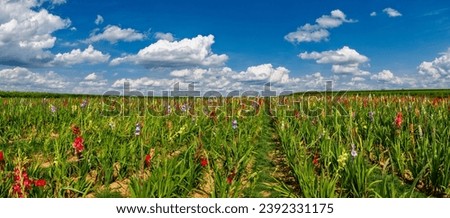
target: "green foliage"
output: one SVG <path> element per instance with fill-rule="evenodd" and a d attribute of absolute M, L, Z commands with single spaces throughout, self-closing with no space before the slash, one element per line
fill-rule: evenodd
<path fill-rule="evenodd" d="M 16 197 L 12 188 L 17 182 L 14 177 L 14 170 L 19 166 L 24 167 L 33 181 L 43 179 L 47 184 L 43 187 L 32 186 L 25 197 L 273 197 L 306 197 L 310 198 L 345 197 L 440 197 L 448 195 L 450 187 L 450 118 L 448 90 L 405 90 L 400 92 L 342 93 L 335 95 L 324 93 L 311 93 L 270 99 L 254 98 L 187 99 L 183 98 L 135 98 L 121 97 L 106 99 L 95 96 L 0 92 L 0 150 L 4 155 L 4 160 L 0 162 L 0 197 Z M 78 154 L 72 144 L 77 136 L 82 136 L 84 149 Z M 400 112 L 402 116 L 400 125 L 396 124 L 396 117 Z M 74 125 L 80 129 L 79 135 L 72 133 Z M 139 135 L 135 135 L 136 123 L 141 126 Z M 181 111 L 182 105 L 188 105 L 188 111 Z M 80 105 L 85 99 L 88 103 L 85 108 Z M 425 93 L 437 97 L 425 97 Z M 172 106 L 169 113 L 167 105 Z"/>

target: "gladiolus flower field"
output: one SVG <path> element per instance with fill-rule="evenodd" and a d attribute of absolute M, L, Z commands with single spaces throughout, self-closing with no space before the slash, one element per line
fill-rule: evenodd
<path fill-rule="evenodd" d="M 156 98 L 83 96 L 29 97 L 0 97 L 0 197 L 7 198 L 26 197 L 30 198 L 139 197 L 176 198 L 270 197 L 347 198 L 448 197 L 450 193 L 450 100 L 448 92 L 441 96 L 409 95 L 390 93 L 379 94 L 315 95 L 296 95 L 281 97 L 191 98 Z"/>

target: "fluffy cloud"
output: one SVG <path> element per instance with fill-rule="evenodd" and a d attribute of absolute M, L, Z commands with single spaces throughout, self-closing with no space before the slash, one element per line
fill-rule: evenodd
<path fill-rule="evenodd" d="M 174 41 L 174 37 L 172 33 L 166 33 L 159 32 L 155 33 L 155 38 L 158 40 L 166 40 L 170 42 Z"/>
<path fill-rule="evenodd" d="M 83 63 L 87 63 L 94 64 L 106 62 L 109 60 L 110 56 L 109 54 L 103 54 L 103 53 L 99 51 L 94 49 L 93 45 L 89 45 L 83 52 L 79 49 L 75 49 L 73 50 L 69 53 L 62 53 L 64 54 L 59 53 L 56 55 L 52 64 L 57 65 L 73 65 Z"/>
<path fill-rule="evenodd" d="M 285 36 L 285 39 L 290 42 L 299 42 L 297 43 L 304 42 L 320 42 L 320 41 L 328 39 L 329 34 L 330 35 L 329 31 L 317 25 L 313 25 L 307 24 L 303 26 L 299 28 L 298 28 L 296 32 L 292 32 Z"/>
<path fill-rule="evenodd" d="M 398 17 L 403 15 L 398 11 L 392 8 L 386 8 L 382 11 L 385 13 L 390 17 Z"/>
<path fill-rule="evenodd" d="M 136 55 L 130 55 L 114 59 L 111 62 L 112 65 L 117 65 L 126 62 L 130 62 L 136 64 L 143 65 L 148 68 L 165 67 L 181 67 L 179 68 L 198 66 L 219 66 L 224 64 L 228 60 L 228 56 L 223 54 L 219 55 L 212 53 L 211 47 L 214 42 L 214 35 L 204 36 L 198 35 L 197 37 L 190 39 L 182 39 L 184 40 L 170 42 L 166 40 L 160 40 L 139 51 Z"/>
<path fill-rule="evenodd" d="M 175 70 L 170 73 L 170 76 L 174 77 L 185 78 L 191 80 L 197 80 L 202 79 L 204 74 L 208 72 L 207 70 L 203 69 L 183 69 L 181 70 Z"/>
<path fill-rule="evenodd" d="M 98 89 L 101 88 L 107 88 L 105 87 L 108 83 L 107 84 L 107 80 L 98 80 L 94 81 L 82 81 L 79 83 L 79 87 L 74 87 L 77 88 L 90 88 L 94 90 L 91 90 L 97 92 L 102 91 Z"/>
<path fill-rule="evenodd" d="M 343 22 L 352 22 L 352 20 L 348 20 L 347 21 L 346 16 L 342 11 L 338 10 L 333 10 L 331 13 L 331 15 L 324 15 L 316 20 L 316 22 L 320 27 L 325 28 L 334 28 L 339 26 L 343 24 Z"/>
<path fill-rule="evenodd" d="M 104 22 L 104 18 L 100 15 L 97 15 L 95 22 L 96 25 L 99 25 L 103 23 Z"/>
<path fill-rule="evenodd" d="M 370 16 L 375 17 L 373 16 L 377 16 L 377 12 L 373 11 L 375 12 L 371 12 L 370 15 Z"/>
<path fill-rule="evenodd" d="M 89 81 L 93 81 L 97 80 L 98 77 L 96 73 L 92 73 L 88 75 L 84 78 L 84 80 Z"/>
<path fill-rule="evenodd" d="M 67 19 L 63 19 L 58 16 L 51 14 L 45 9 L 39 8 L 41 4 L 37 1 L 0 1 L 0 64 L 15 66 L 19 65 L 23 66 L 30 65 L 41 65 L 51 60 L 53 55 L 47 50 L 54 46 L 56 39 L 52 34 L 55 31 L 69 27 L 71 22 Z"/>
<path fill-rule="evenodd" d="M 450 47 L 446 52 L 442 53 L 440 57 L 435 58 L 433 61 L 429 62 L 425 61 L 421 63 L 418 67 L 419 73 L 423 75 L 427 75 L 432 77 L 434 79 L 438 79 L 443 77 L 450 76 Z"/>
<path fill-rule="evenodd" d="M 403 80 L 398 77 L 394 76 L 394 74 L 389 70 L 384 70 L 376 74 L 371 76 L 370 78 L 373 80 L 375 80 L 392 84 L 397 84 L 399 85 L 403 83 L 402 81 Z"/>
<path fill-rule="evenodd" d="M 134 41 L 143 40 L 145 37 L 145 35 L 136 31 L 136 30 L 130 28 L 124 29 L 114 25 L 108 25 L 108 26 L 104 28 L 103 32 L 97 34 L 95 33 L 91 34 L 90 38 L 89 38 L 85 41 L 90 43 L 99 41 L 104 40 L 109 42 L 113 44 L 118 42 L 119 41 L 131 42 Z"/>
<path fill-rule="evenodd" d="M 262 65 L 252 66 L 248 67 L 245 71 L 237 72 L 234 71 L 230 68 L 226 67 L 222 68 L 198 69 L 190 69 L 174 70 L 169 74 L 173 77 L 183 78 L 188 81 L 198 81 L 204 79 L 209 79 L 212 81 L 216 79 L 224 78 L 229 81 L 234 82 L 239 82 L 259 84 L 270 82 L 273 84 L 285 84 L 299 81 L 297 79 L 289 77 L 289 70 L 284 67 L 273 67 L 272 64 L 260 64 Z"/>
<path fill-rule="evenodd" d="M 219 68 L 199 69 L 200 68 L 192 69 L 174 70 L 169 74 L 173 77 L 178 81 L 182 79 L 183 82 L 195 82 L 196 86 L 202 89 L 216 90 L 221 89 L 229 90 L 234 89 L 240 88 L 241 83 L 232 77 L 237 75 L 238 73 L 234 71 L 228 67 Z"/>
<path fill-rule="evenodd" d="M 6 69 L 0 70 L 0 86 L 2 90 L 34 91 L 53 92 L 76 93 L 82 93 L 91 94 L 96 93 L 100 94 L 107 89 L 108 84 L 108 80 L 104 79 L 96 73 L 91 73 L 81 80 L 74 78 L 69 79 L 61 76 L 53 71 L 39 73 L 30 71 L 28 68 L 16 67 L 11 69 Z"/>
<path fill-rule="evenodd" d="M 339 10 L 333 10 L 330 15 L 324 15 L 316 19 L 316 24 L 310 25 L 312 24 L 306 24 L 298 28 L 297 31 L 289 33 L 284 37 L 287 41 L 292 42 L 299 42 L 297 43 L 306 42 L 319 42 L 325 40 L 327 40 L 330 34 L 328 29 L 335 28 L 341 25 L 345 22 L 356 22 L 353 20 L 347 19 L 345 14 Z"/>
<path fill-rule="evenodd" d="M 20 90 L 42 90 L 57 89 L 61 89 L 65 88 L 68 83 L 65 80 L 55 73 L 51 71 L 45 74 L 35 73 L 25 68 L 20 67 L 16 67 L 12 69 L 6 69 L 0 70 L 0 82 L 1 86 L 7 89 L 11 89 L 20 88 Z"/>
<path fill-rule="evenodd" d="M 300 78 L 301 82 L 301 86 L 295 86 L 293 87 L 296 92 L 299 88 L 305 90 L 323 90 L 325 89 L 326 79 L 322 76 L 320 72 L 317 72 L 309 75 L 307 75 L 303 78 Z"/>
<path fill-rule="evenodd" d="M 246 71 L 240 73 L 232 76 L 233 79 L 240 81 L 262 81 L 267 82 L 284 84 L 289 82 L 289 70 L 283 67 L 279 67 L 275 68 L 270 64 L 263 64 L 261 65 L 248 67 Z"/>
<path fill-rule="evenodd" d="M 104 88 L 108 83 L 108 81 L 102 78 L 94 72 L 86 76 L 83 81 L 79 82 L 79 87 L 76 88 L 76 90 L 78 90 L 80 88 L 88 89 L 89 90 L 92 88 L 97 88 L 97 92 L 99 91 L 98 89 L 99 87 L 103 87 Z M 78 92 L 78 93 L 83 91 L 77 91 L 75 91 Z"/>
<path fill-rule="evenodd" d="M 196 68 L 177 70 L 173 70 L 170 74 L 171 78 L 167 78 L 161 79 L 145 77 L 134 79 L 123 78 L 118 80 L 113 83 L 113 87 L 119 88 L 123 86 L 125 82 L 129 82 L 133 89 L 154 90 L 152 91 L 167 90 L 172 90 L 175 83 L 179 83 L 180 87 L 187 87 L 187 83 L 195 83 L 196 90 L 201 91 L 215 90 L 220 92 L 224 91 L 241 90 L 249 90 L 262 91 L 264 84 L 271 82 L 273 88 L 280 91 L 289 90 L 309 89 L 318 87 L 322 88 L 325 81 L 323 77 L 318 73 L 300 78 L 293 78 L 289 77 L 289 70 L 283 67 L 273 67 L 272 64 L 263 64 L 255 66 L 250 66 L 244 71 L 235 71 L 228 67 L 218 68 L 210 68 L 206 69 Z"/>
<path fill-rule="evenodd" d="M 345 46 L 342 48 L 334 51 L 334 50 L 327 51 L 321 52 L 313 52 L 309 53 L 305 52 L 300 54 L 299 56 L 303 59 L 313 59 L 318 60 L 315 62 L 322 64 L 342 64 L 359 63 L 363 63 L 368 61 L 368 58 L 366 56 L 359 54 L 356 50 L 352 49 L 347 46 Z"/>
<path fill-rule="evenodd" d="M 120 79 L 114 82 L 112 86 L 116 88 L 123 87 L 125 83 L 130 83 L 131 87 L 136 88 L 162 88 L 166 90 L 170 90 L 174 85 L 176 82 L 181 83 L 182 81 L 178 79 L 153 79 L 146 77 L 141 77 L 143 78 L 133 79 Z"/>
<path fill-rule="evenodd" d="M 369 60 L 366 56 L 359 54 L 356 50 L 352 49 L 347 46 L 345 46 L 340 49 L 321 52 L 314 52 L 316 51 L 310 53 L 306 52 L 299 54 L 300 59 L 311 59 L 316 60 L 316 63 L 323 64 L 332 64 L 332 72 L 339 74 L 352 74 L 356 76 L 360 76 L 369 75 L 370 73 L 366 71 L 360 70 L 360 65 L 365 63 L 369 61 Z"/>
<path fill-rule="evenodd" d="M 350 80 L 353 82 L 358 82 L 365 81 L 365 78 L 361 77 L 354 77 Z"/>

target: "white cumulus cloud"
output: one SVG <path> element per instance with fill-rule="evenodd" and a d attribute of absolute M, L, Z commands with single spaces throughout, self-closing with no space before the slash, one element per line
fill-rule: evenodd
<path fill-rule="evenodd" d="M 166 33 L 159 32 L 155 33 L 155 38 L 158 40 L 166 40 L 170 42 L 174 41 L 174 37 L 172 33 Z"/>
<path fill-rule="evenodd" d="M 92 73 L 88 75 L 84 78 L 84 80 L 89 81 L 93 81 L 97 80 L 98 77 L 96 73 Z"/>
<path fill-rule="evenodd" d="M 170 76 L 178 78 L 182 78 L 187 81 L 197 81 L 204 80 L 213 81 L 219 79 L 223 79 L 230 82 L 237 82 L 257 84 L 261 84 L 269 82 L 273 84 L 286 84 L 295 82 L 299 81 L 295 78 L 290 78 L 289 75 L 290 71 L 284 67 L 275 67 L 271 64 L 262 64 L 260 65 L 252 66 L 248 67 L 245 71 L 237 72 L 228 67 L 218 68 L 200 69 L 202 68 L 189 69 L 175 70 L 170 73 Z"/>
<path fill-rule="evenodd" d="M 356 22 L 355 20 L 347 19 L 345 14 L 340 10 L 333 10 L 330 15 L 324 15 L 316 19 L 316 24 L 306 24 L 300 27 L 294 32 L 289 33 L 284 37 L 287 41 L 300 43 L 303 42 L 319 42 L 325 40 L 327 40 L 330 34 L 328 29 L 335 28 L 341 25 L 345 22 Z"/>
<path fill-rule="evenodd" d="M 310 53 L 306 52 L 299 54 L 300 59 L 311 59 L 316 60 L 316 63 L 321 64 L 332 64 L 332 72 L 339 74 L 352 74 L 356 76 L 360 76 L 369 75 L 370 73 L 366 71 L 360 69 L 360 65 L 365 63 L 369 61 L 369 60 L 366 56 L 359 54 L 356 50 L 352 49 L 347 46 L 345 46 L 340 49 L 336 50 L 332 50 L 321 52 L 317 52 L 315 51 Z"/>
<path fill-rule="evenodd" d="M 146 77 L 141 77 L 143 78 L 133 79 L 121 79 L 117 80 L 113 83 L 112 87 L 123 87 L 125 83 L 130 83 L 130 86 L 134 88 L 164 88 L 167 90 L 172 89 L 175 83 L 181 83 L 182 81 L 178 79 L 154 79 Z"/>
<path fill-rule="evenodd" d="M 0 70 L 0 84 L 4 87 L 8 89 L 13 89 L 18 88 L 21 90 L 39 90 L 60 89 L 65 88 L 69 83 L 57 74 L 51 71 L 47 73 L 36 73 L 31 71 L 26 68 L 18 67 L 10 69 L 6 69 Z"/>
<path fill-rule="evenodd" d="M 96 92 L 101 91 L 97 89 L 100 88 L 105 88 L 105 87 L 108 83 L 109 82 L 105 79 L 102 79 L 97 73 L 93 72 L 86 76 L 83 81 L 79 82 L 79 86 L 75 88 L 75 91 L 79 93 L 86 92 L 81 90 L 91 90 L 97 88 Z"/>
<path fill-rule="evenodd" d="M 68 28 L 71 23 L 69 19 L 63 19 L 60 17 L 49 13 L 46 9 L 40 8 L 40 3 L 37 1 L 7 1 L 1 0 L 0 5 L 0 64 L 13 66 L 40 65 L 44 64 L 52 59 L 52 54 L 47 50 L 53 47 L 56 41 L 56 37 L 52 36 L 53 32 L 62 29 Z"/>
<path fill-rule="evenodd" d="M 373 16 L 377 16 L 377 12 L 373 11 L 375 12 L 371 12 L 370 15 L 370 16 L 375 17 Z"/>
<path fill-rule="evenodd" d="M 246 71 L 240 73 L 232 76 L 232 78 L 237 80 L 240 81 L 261 81 L 275 83 L 281 83 L 281 84 L 290 82 L 289 74 L 289 70 L 283 67 L 279 67 L 275 68 L 270 64 L 263 64 L 261 65 L 248 67 Z"/>
<path fill-rule="evenodd" d="M 202 79 L 204 74 L 208 72 L 207 70 L 198 68 L 196 69 L 189 69 L 175 70 L 171 72 L 170 71 L 170 76 L 175 77 L 186 78 L 189 80 L 197 80 Z"/>
<path fill-rule="evenodd" d="M 433 78 L 431 79 L 437 79 L 450 76 L 450 47 L 446 52 L 442 53 L 440 57 L 435 58 L 434 60 L 429 62 L 427 61 L 422 62 L 418 67 L 418 70 L 420 74 L 430 76 Z"/>
<path fill-rule="evenodd" d="M 131 42 L 134 41 L 143 40 L 145 37 L 145 35 L 131 28 L 123 29 L 121 27 L 113 25 L 109 25 L 104 28 L 103 32 L 96 34 L 95 33 L 90 36 L 86 41 L 87 42 L 95 42 L 103 40 L 107 41 L 113 44 L 118 42 L 119 41 Z"/>
<path fill-rule="evenodd" d="M 54 59 L 51 64 L 58 65 L 73 65 L 83 63 L 95 64 L 107 62 L 109 60 L 110 56 L 109 54 L 105 54 L 100 51 L 96 50 L 95 49 L 92 45 L 89 45 L 86 49 L 82 51 L 79 49 L 75 49 L 68 53 L 60 53 L 56 54 Z"/>
<path fill-rule="evenodd" d="M 142 49 L 136 55 L 129 55 L 111 60 L 111 65 L 117 65 L 126 62 L 130 62 L 136 64 L 143 65 L 148 68 L 165 67 L 181 67 L 179 68 L 198 66 L 219 66 L 224 64 L 228 60 L 228 56 L 224 54 L 218 55 L 212 52 L 211 47 L 214 42 L 214 35 L 204 36 L 198 35 L 197 37 L 190 39 L 184 39 L 177 41 L 170 42 L 166 40 L 160 40 Z"/>
<path fill-rule="evenodd" d="M 170 71 L 170 78 L 155 78 L 145 77 L 134 79 L 126 78 L 118 79 L 113 83 L 113 87 L 118 88 L 122 87 L 125 82 L 129 82 L 133 89 L 150 90 L 156 91 L 161 90 L 173 90 L 173 84 L 179 83 L 185 90 L 188 83 L 195 83 L 195 89 L 202 92 L 213 90 L 218 92 L 237 90 L 241 91 L 246 90 L 263 90 L 264 85 L 270 82 L 274 90 L 282 91 L 291 90 L 307 90 L 324 88 L 325 81 L 323 76 L 319 73 L 302 77 L 289 77 L 290 71 L 286 68 L 281 66 L 275 67 L 269 63 L 249 67 L 243 71 L 235 71 L 228 67 L 203 69 L 201 68 L 189 68 Z"/>
<path fill-rule="evenodd" d="M 373 80 L 375 80 L 392 84 L 403 84 L 402 79 L 396 76 L 389 70 L 383 70 L 377 74 L 371 76 L 370 78 Z"/>
<path fill-rule="evenodd" d="M 390 8 L 387 8 L 383 9 L 383 12 L 387 14 L 390 17 L 398 17 L 403 15 L 398 11 L 395 9 L 388 7 Z"/>
<path fill-rule="evenodd" d="M 358 82 L 365 81 L 365 78 L 361 77 L 354 77 L 350 80 L 353 82 Z"/>

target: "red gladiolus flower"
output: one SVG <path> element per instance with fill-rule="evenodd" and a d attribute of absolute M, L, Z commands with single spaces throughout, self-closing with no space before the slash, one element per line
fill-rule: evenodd
<path fill-rule="evenodd" d="M 17 196 L 21 198 L 27 196 L 27 191 L 31 190 L 32 186 L 34 185 L 33 180 L 29 178 L 25 168 L 19 169 L 20 168 L 15 168 L 14 173 L 14 178 L 13 193 Z"/>
<path fill-rule="evenodd" d="M 202 167 L 203 167 L 207 166 L 208 162 L 206 158 L 201 158 L 200 163 Z"/>
<path fill-rule="evenodd" d="M 152 158 L 150 154 L 147 154 L 145 158 L 145 161 L 144 162 L 146 167 L 149 167 L 151 162 L 151 158 Z"/>
<path fill-rule="evenodd" d="M 24 178 L 23 183 L 23 185 L 26 187 L 24 188 L 30 189 L 33 184 L 33 181 L 27 178 Z"/>
<path fill-rule="evenodd" d="M 22 177 L 25 181 L 26 180 L 28 179 L 28 175 L 26 171 L 26 169 L 23 169 L 15 168 L 14 173 L 14 180 L 16 181 L 20 181 Z"/>
<path fill-rule="evenodd" d="M 402 114 L 401 112 L 398 112 L 396 117 L 395 120 L 395 125 L 398 127 L 396 128 L 400 128 L 403 121 Z"/>
<path fill-rule="evenodd" d="M 233 177 L 229 176 L 227 178 L 227 183 L 230 184 L 232 183 Z"/>
<path fill-rule="evenodd" d="M 21 187 L 20 185 L 16 183 L 13 187 L 13 193 L 17 194 L 18 197 L 23 197 L 23 196 L 22 192 Z"/>
<path fill-rule="evenodd" d="M 228 175 L 227 179 L 227 183 L 230 184 L 231 184 L 235 176 L 235 172 L 233 172 L 229 175 Z"/>
<path fill-rule="evenodd" d="M 317 154 L 315 154 L 313 160 L 313 164 L 316 166 L 320 165 L 319 164 L 319 155 Z"/>
<path fill-rule="evenodd" d="M 73 143 L 73 147 L 74 147 L 76 153 L 81 153 L 84 149 L 83 141 L 84 143 L 84 141 L 82 137 L 81 136 L 77 136 L 79 137 L 76 137 Z"/>
<path fill-rule="evenodd" d="M 21 192 L 21 188 L 19 184 L 15 184 L 13 187 L 13 191 L 18 193 Z"/>
<path fill-rule="evenodd" d="M 44 187 L 46 184 L 46 180 L 42 179 L 38 179 L 40 180 L 35 181 L 34 185 L 37 187 Z"/>
<path fill-rule="evenodd" d="M 14 180 L 16 181 L 20 180 L 20 173 L 19 169 L 16 168 L 14 171 Z"/>

